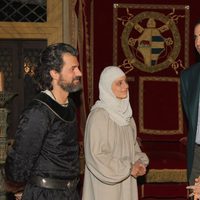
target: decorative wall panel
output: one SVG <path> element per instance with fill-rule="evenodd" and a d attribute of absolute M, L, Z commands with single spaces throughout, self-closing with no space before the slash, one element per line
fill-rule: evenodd
<path fill-rule="evenodd" d="M 163 139 L 169 135 L 173 135 L 172 140 L 182 137 L 184 133 L 183 116 L 180 97 L 180 89 L 179 80 L 180 72 L 189 65 L 189 6 L 185 5 L 134 4 L 113 4 L 113 64 L 122 68 L 127 75 L 130 81 L 130 96 L 131 102 L 134 112 L 134 117 L 138 126 L 138 134 L 144 139 L 151 138 L 151 136 L 158 136 L 157 139 Z"/>
<path fill-rule="evenodd" d="M 175 5 L 162 5 L 130 4 L 114 4 L 113 19 L 113 63 L 122 67 L 125 68 L 127 73 L 137 68 L 139 70 L 151 73 L 161 71 L 167 68 L 171 68 L 176 74 L 183 68 L 188 65 L 188 48 L 189 14 L 189 6 Z"/>
<path fill-rule="evenodd" d="M 142 133 L 146 134 L 165 135 L 183 134 L 183 115 L 181 106 L 180 89 L 180 83 L 178 78 L 172 77 L 140 77 L 139 82 L 139 105 L 140 103 L 139 112 L 139 129 Z"/>

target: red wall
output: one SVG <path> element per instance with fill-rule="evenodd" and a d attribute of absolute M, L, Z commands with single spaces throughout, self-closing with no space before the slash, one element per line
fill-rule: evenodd
<path fill-rule="evenodd" d="M 200 12 L 198 4 L 198 1 L 184 0 L 170 0 L 166 1 L 156 0 L 152 1 L 148 0 L 139 0 L 135 1 L 131 0 L 120 0 L 116 1 L 112 0 L 94 0 L 94 47 L 93 45 L 94 51 L 94 72 L 95 76 L 94 83 L 94 100 L 98 99 L 98 85 L 99 75 L 102 70 L 105 66 L 112 65 L 113 61 L 112 62 L 113 43 L 112 45 L 113 37 L 113 28 L 112 24 L 113 12 L 113 3 L 123 3 L 146 4 L 159 4 L 182 5 L 190 5 L 190 43 L 189 45 L 190 51 L 189 59 L 191 64 L 195 62 L 195 53 L 193 38 L 193 27 L 197 19 L 200 18 Z"/>

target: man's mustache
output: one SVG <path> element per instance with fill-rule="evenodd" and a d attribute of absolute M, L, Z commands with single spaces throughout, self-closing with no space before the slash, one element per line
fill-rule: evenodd
<path fill-rule="evenodd" d="M 78 80 L 80 81 L 81 80 L 81 76 L 76 76 L 73 80 L 73 81 Z"/>

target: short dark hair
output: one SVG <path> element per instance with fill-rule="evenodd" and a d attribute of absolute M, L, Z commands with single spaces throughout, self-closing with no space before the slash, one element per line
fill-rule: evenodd
<path fill-rule="evenodd" d="M 55 43 L 57 44 L 52 44 L 48 46 L 41 52 L 38 65 L 35 70 L 35 79 L 38 84 L 40 90 L 45 90 L 47 89 L 52 90 L 52 83 L 51 85 L 52 79 L 50 72 L 51 70 L 55 70 L 58 72 L 60 72 L 63 66 L 63 54 L 68 53 L 74 56 L 78 57 L 78 52 L 75 48 L 68 44 L 62 43 Z"/>

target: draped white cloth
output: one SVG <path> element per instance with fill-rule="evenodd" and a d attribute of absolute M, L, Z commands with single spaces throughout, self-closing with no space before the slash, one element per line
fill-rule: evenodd
<path fill-rule="evenodd" d="M 125 74 L 119 67 L 113 66 L 109 66 L 104 69 L 101 74 L 99 84 L 99 99 L 92 108 L 92 110 L 96 109 L 97 108 L 104 108 L 109 114 L 110 118 L 114 121 L 120 126 L 124 126 L 129 124 L 132 116 L 132 111 L 129 100 L 129 93 L 125 99 L 117 99 L 112 90 L 112 83 L 118 78 L 119 78 L 126 75 Z"/>

